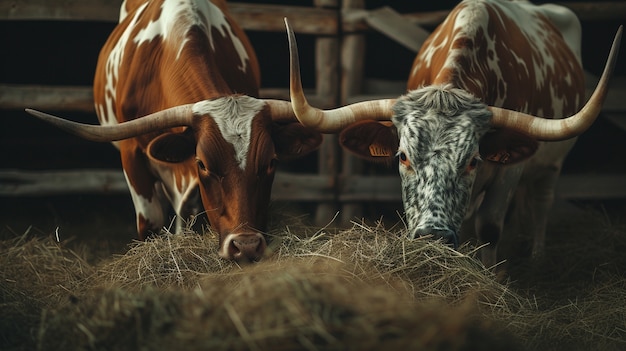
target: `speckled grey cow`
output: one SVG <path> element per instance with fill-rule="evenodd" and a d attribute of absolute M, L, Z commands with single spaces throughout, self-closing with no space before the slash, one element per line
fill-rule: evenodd
<path fill-rule="evenodd" d="M 326 133 L 341 132 L 340 141 L 345 148 L 368 160 L 389 160 L 398 156 L 406 221 L 411 237 L 429 234 L 458 246 L 461 227 L 477 233 L 480 242 L 489 244 L 480 252 L 486 266 L 496 265 L 496 247 L 512 208 L 521 219 L 523 230 L 534 235 L 533 255 L 543 252 L 545 226 L 553 199 L 554 188 L 564 160 L 579 134 L 585 131 L 597 117 L 604 99 L 621 35 L 620 27 L 604 73 L 594 95 L 584 108 L 584 76 L 580 58 L 580 22 L 569 9 L 555 5 L 534 5 L 526 1 L 466 0 L 454 8 L 446 19 L 427 39 L 414 62 L 408 84 L 408 93 L 397 99 L 367 101 L 324 112 L 308 105 L 301 88 L 295 43 L 292 35 L 292 104 L 300 122 Z M 379 122 L 391 119 L 393 125 Z"/>

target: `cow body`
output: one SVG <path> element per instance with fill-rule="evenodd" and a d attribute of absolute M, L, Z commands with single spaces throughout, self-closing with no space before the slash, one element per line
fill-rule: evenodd
<path fill-rule="evenodd" d="M 341 132 L 339 139 L 343 147 L 368 160 L 391 162 L 397 155 L 402 186 L 403 203 L 410 237 L 431 235 L 457 247 L 462 226 L 470 234 L 475 232 L 481 242 L 487 244 L 481 251 L 483 262 L 488 266 L 496 265 L 496 247 L 510 218 L 519 218 L 524 231 L 535 236 L 533 254 L 541 255 L 548 211 L 553 201 L 555 185 L 565 158 L 579 134 L 585 131 L 598 115 L 605 96 L 622 30 L 618 31 L 606 68 L 595 92 L 584 107 L 584 78 L 580 56 L 581 25 L 573 12 L 563 7 L 552 5 L 537 6 L 525 1 L 485 0 L 466 0 L 460 2 L 426 40 L 415 60 L 408 82 L 408 93 L 396 99 L 365 101 L 327 111 L 309 107 L 302 91 L 298 70 L 295 44 L 290 45 L 292 66 L 291 95 L 293 108 L 300 122 L 326 133 Z M 294 34 L 290 31 L 290 42 L 295 43 Z M 393 125 L 378 122 L 391 119 Z"/>
<path fill-rule="evenodd" d="M 94 93 L 95 107 L 101 126 L 81 125 L 41 113 L 34 114 L 69 131 L 92 140 L 113 142 L 120 152 L 122 164 L 136 210 L 138 235 L 142 239 L 169 224 L 171 212 L 177 216 L 179 230 L 182 225 L 181 219 L 204 212 L 212 228 L 220 237 L 220 255 L 225 258 L 255 260 L 260 259 L 266 245 L 263 233 L 267 222 L 267 210 L 277 161 L 299 157 L 317 148 L 321 142 L 321 135 L 298 124 L 289 102 L 258 99 L 260 80 L 259 66 L 252 47 L 244 33 L 229 16 L 225 3 L 220 0 L 126 0 L 121 7 L 119 23 L 101 50 L 94 79 Z"/>
<path fill-rule="evenodd" d="M 242 44 L 246 39 L 238 28 L 230 25 L 231 20 L 213 3 L 206 1 L 198 1 L 199 8 L 193 9 L 190 2 L 160 1 L 126 1 L 122 6 L 119 23 L 101 51 L 94 81 L 94 97 L 97 114 L 102 126 L 121 123 L 177 105 L 205 100 L 211 100 L 236 92 L 253 96 L 258 96 L 259 76 L 258 62 L 248 43 Z M 160 155 L 147 153 L 150 143 L 164 133 L 181 132 L 181 130 L 163 131 L 115 142 L 116 147 L 120 150 L 122 163 L 137 214 L 137 225 L 140 238 L 144 238 L 151 231 L 157 231 L 166 224 L 171 205 L 180 219 L 200 212 L 201 205 L 198 192 L 198 180 L 195 160 L 191 157 L 181 162 L 168 162 Z M 219 60 L 210 59 L 220 54 Z M 232 77 L 228 82 L 223 76 Z M 237 59 L 237 66 L 231 63 Z"/>
<path fill-rule="evenodd" d="M 563 118 L 576 113 L 584 103 L 584 84 L 580 53 L 580 25 L 575 15 L 567 9 L 554 5 L 535 6 L 525 1 L 472 0 L 461 2 L 432 34 L 415 59 L 408 85 L 409 95 L 420 91 L 420 87 L 433 86 L 459 88 L 477 98 L 484 104 L 501 107 L 547 118 Z M 400 149 L 406 148 L 413 157 L 421 157 L 427 149 L 445 148 L 451 157 L 445 160 L 435 158 L 418 163 L 414 168 L 432 167 L 440 170 L 431 184 L 424 186 L 416 182 L 416 178 L 433 178 L 428 174 L 408 175 L 405 167 L 399 168 L 403 179 L 405 207 L 409 221 L 422 233 L 438 230 L 457 232 L 460 227 L 459 219 L 463 213 L 467 221 L 464 227 L 466 233 L 474 231 L 481 242 L 490 244 L 481 251 L 484 263 L 490 265 L 496 264 L 496 246 L 506 228 L 504 219 L 524 217 L 521 223 L 524 232 L 535 236 L 533 254 L 542 253 L 547 217 L 553 201 L 555 185 L 565 157 L 575 142 L 575 138 L 558 142 L 540 142 L 534 155 L 525 161 L 509 165 L 503 164 L 499 154 L 489 155 L 483 150 L 482 160 L 472 172 L 462 166 L 481 153 L 479 149 L 460 150 L 458 144 L 441 142 L 441 134 L 418 122 L 414 125 L 407 121 L 408 114 L 398 113 L 395 122 L 400 135 Z M 454 138 L 472 140 L 472 146 L 487 149 L 485 138 L 513 138 L 489 130 L 488 119 L 472 118 L 471 127 L 456 129 Z M 431 130 L 428 140 L 418 142 L 409 132 L 420 128 L 420 136 Z M 462 116 L 451 116 L 450 125 L 459 125 Z M 406 194 L 433 194 L 418 200 Z M 448 172 L 441 164 L 451 163 L 452 170 Z M 453 157 L 463 155 L 466 161 L 460 163 Z M 433 207 L 441 208 L 439 214 L 428 211 Z M 455 182 L 459 189 L 450 194 Z M 512 208 L 522 213 L 509 213 Z M 446 118 L 438 113 L 439 120 Z"/>

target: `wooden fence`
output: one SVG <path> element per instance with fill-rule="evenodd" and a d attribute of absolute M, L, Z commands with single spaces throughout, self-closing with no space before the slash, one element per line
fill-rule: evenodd
<path fill-rule="evenodd" d="M 415 52 L 428 32 L 419 26 L 431 27 L 439 23 L 447 15 L 447 11 L 420 13 L 398 14 L 388 8 L 365 10 L 365 0 L 315 0 L 312 6 L 293 6 L 239 3 L 230 4 L 231 11 L 237 22 L 247 31 L 285 32 L 283 18 L 288 17 L 296 33 L 315 36 L 315 90 L 307 93 L 311 104 L 319 107 L 328 108 L 347 103 L 384 96 L 393 98 L 404 92 L 404 82 L 368 81 L 364 71 L 367 33 L 373 30 L 380 31 L 393 40 Z M 343 223 L 361 214 L 361 203 L 382 202 L 400 202 L 400 180 L 395 174 L 375 174 L 363 175 L 363 163 L 342 153 L 334 136 L 326 136 L 318 157 L 317 173 L 302 174 L 279 171 L 274 182 L 272 198 L 277 201 L 300 201 L 317 203 L 316 221 L 325 224 L 340 209 Z M 92 170 L 84 169 L 29 171 L 14 169 L 0 169 L 0 196 L 41 196 L 72 193 L 93 193 L 110 194 L 128 191 L 121 170 Z M 117 22 L 120 1 L 106 0 L 14 0 L 0 2 L 0 21 L 44 20 Z M 11 85 L 0 82 L 0 110 L 21 110 L 26 106 L 41 110 L 94 112 L 91 87 L 78 86 Z M 604 174 L 595 176 L 564 176 L 559 184 L 558 193 L 563 198 L 626 198 L 626 174 Z M 626 3 L 604 2 L 564 2 L 584 20 L 626 19 Z M 606 115 L 614 123 L 624 129 L 626 117 L 626 84 L 613 84 L 605 109 Z M 288 99 L 288 87 L 280 88 L 261 88 L 261 97 Z"/>

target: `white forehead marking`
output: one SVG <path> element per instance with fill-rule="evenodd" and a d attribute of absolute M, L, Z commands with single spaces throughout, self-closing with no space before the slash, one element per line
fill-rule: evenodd
<path fill-rule="evenodd" d="M 193 111 L 195 115 L 210 115 L 214 120 L 218 126 L 224 139 L 228 142 L 233 145 L 235 152 L 235 157 L 241 169 L 245 169 L 246 165 L 246 160 L 250 144 L 251 131 L 253 118 L 262 110 L 265 104 L 263 101 L 247 96 L 231 96 L 210 100 L 205 100 L 194 104 Z"/>
<path fill-rule="evenodd" d="M 212 29 L 216 29 L 221 35 L 228 38 L 232 43 L 240 58 L 241 64 L 237 67 L 245 73 L 249 58 L 242 42 L 234 33 L 223 12 L 211 2 L 206 0 L 165 0 L 162 5 L 161 16 L 154 22 L 151 21 L 147 26 L 139 31 L 133 40 L 138 46 L 145 42 L 148 42 L 159 36 L 174 43 L 178 43 L 179 45 L 177 58 L 179 58 L 183 48 L 187 41 L 186 35 L 190 28 L 195 25 L 203 29 L 207 36 L 210 42 L 211 48 L 215 51 L 214 41 L 212 35 Z"/>

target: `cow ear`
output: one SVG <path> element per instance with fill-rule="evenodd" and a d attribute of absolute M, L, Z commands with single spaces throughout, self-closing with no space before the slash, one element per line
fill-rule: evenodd
<path fill-rule="evenodd" d="M 399 144 L 399 140 L 394 126 L 390 123 L 368 120 L 355 123 L 347 127 L 341 132 L 339 140 L 342 147 L 358 156 L 371 162 L 381 162 L 390 163 L 394 158 Z"/>
<path fill-rule="evenodd" d="M 287 124 L 275 124 L 272 130 L 272 136 L 278 158 L 282 161 L 288 161 L 302 157 L 309 153 L 318 149 L 323 139 L 322 134 L 309 128 L 305 127 L 299 123 L 289 123 Z"/>
<path fill-rule="evenodd" d="M 175 163 L 186 161 L 195 154 L 196 149 L 195 140 L 187 133 L 164 133 L 153 139 L 149 144 L 147 148 L 147 152 L 150 158 L 155 159 L 162 162 Z"/>
<path fill-rule="evenodd" d="M 479 150 L 482 159 L 487 161 L 494 162 L 501 164 L 512 164 L 523 161 L 531 156 L 536 152 L 538 145 L 537 141 L 523 134 L 513 131 L 502 129 L 486 133 L 480 141 Z"/>

